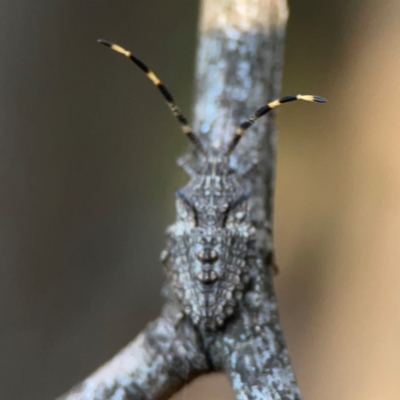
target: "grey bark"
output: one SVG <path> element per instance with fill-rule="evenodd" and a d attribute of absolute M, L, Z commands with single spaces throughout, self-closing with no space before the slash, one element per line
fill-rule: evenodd
<path fill-rule="evenodd" d="M 181 323 L 182 317 L 181 313 L 174 303 L 168 301 L 163 309 L 160 317 L 148 325 L 142 333 L 111 360 L 64 396 L 60 397 L 59 400 L 85 400 L 160 399 L 167 398 L 187 382 L 208 369 L 206 358 L 202 350 L 196 333 L 188 323 Z"/>
<path fill-rule="evenodd" d="M 273 286 L 271 268 L 261 268 L 262 295 L 257 299 L 250 294 L 241 301 L 239 312 L 223 329 L 212 332 L 198 330 L 182 313 L 173 296 L 169 295 L 160 317 L 152 323 L 129 345 L 85 381 L 60 399 L 69 400 L 165 399 L 197 375 L 216 370 L 226 371 L 230 378 L 237 399 L 299 400 L 300 396 L 279 322 L 277 306 Z M 233 134 L 235 126 L 254 112 L 258 107 L 278 97 L 283 59 L 283 44 L 287 11 L 285 0 L 203 0 L 202 5 L 196 77 L 196 92 L 194 112 L 194 128 L 206 147 L 226 146 Z M 273 262 L 272 224 L 276 134 L 271 117 L 257 124 L 246 134 L 232 157 L 232 165 L 241 173 L 250 160 L 254 161 L 253 186 L 251 201 L 252 218 L 257 229 L 258 246 L 264 256 L 266 267 Z M 196 157 L 189 152 L 187 158 Z"/>

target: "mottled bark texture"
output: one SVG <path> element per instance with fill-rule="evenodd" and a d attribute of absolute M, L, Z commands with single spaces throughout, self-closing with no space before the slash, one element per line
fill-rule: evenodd
<path fill-rule="evenodd" d="M 160 317 L 148 325 L 142 333 L 111 360 L 70 392 L 58 400 L 93 400 L 164 399 L 168 397 L 197 375 L 208 370 L 209 366 L 199 340 L 197 334 L 190 324 L 182 320 L 182 314 L 172 300 L 166 303 Z"/>
<path fill-rule="evenodd" d="M 250 199 L 252 220 L 257 230 L 257 244 L 265 262 L 258 270 L 262 289 L 257 296 L 251 291 L 244 295 L 235 313 L 222 328 L 212 331 L 199 329 L 184 315 L 172 293 L 169 294 L 161 316 L 113 359 L 61 399 L 68 400 L 164 399 L 200 373 L 218 370 L 225 371 L 229 376 L 238 400 L 254 399 L 273 400 L 299 400 L 300 396 L 279 322 L 270 266 L 273 261 L 272 226 L 275 150 L 276 135 L 271 117 L 263 119 L 248 131 L 231 157 L 231 166 L 241 173 L 252 163 L 256 164 L 252 172 L 252 195 Z M 234 132 L 235 126 L 253 113 L 258 107 L 279 96 L 279 91 L 283 57 L 283 42 L 287 15 L 286 0 L 202 0 L 199 45 L 196 76 L 196 93 L 194 113 L 194 128 L 206 147 L 226 147 Z M 196 165 L 196 155 L 189 152 L 187 159 Z"/>

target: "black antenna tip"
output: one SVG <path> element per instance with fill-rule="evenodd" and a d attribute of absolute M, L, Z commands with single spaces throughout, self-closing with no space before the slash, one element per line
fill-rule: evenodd
<path fill-rule="evenodd" d="M 326 103 L 327 101 L 328 100 L 324 98 L 319 96 L 314 96 L 313 95 L 314 99 L 313 98 L 314 102 L 321 103 Z"/>
<path fill-rule="evenodd" d="M 112 43 L 106 40 L 102 39 L 97 39 L 97 42 L 102 44 L 106 46 L 111 48 L 112 47 Z"/>

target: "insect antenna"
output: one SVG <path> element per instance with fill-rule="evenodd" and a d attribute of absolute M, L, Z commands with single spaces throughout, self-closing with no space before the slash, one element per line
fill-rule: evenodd
<path fill-rule="evenodd" d="M 252 126 L 258 119 L 266 114 L 273 109 L 285 103 L 300 100 L 319 103 L 326 103 L 326 99 L 318 96 L 308 95 L 299 95 L 294 95 L 286 96 L 282 98 L 269 103 L 266 105 L 258 109 L 253 116 L 241 123 L 238 127 L 233 138 L 229 144 L 226 153 L 227 157 L 231 154 L 236 147 L 241 138 L 244 134 L 246 130 Z"/>
<path fill-rule="evenodd" d="M 103 39 L 98 39 L 98 42 L 125 56 L 135 63 L 147 76 L 153 83 L 158 89 L 165 99 L 169 107 L 173 114 L 178 120 L 181 126 L 183 132 L 194 145 L 197 150 L 202 154 L 206 154 L 205 153 L 203 146 L 198 136 L 193 132 L 186 119 L 179 108 L 176 104 L 171 94 L 168 89 L 164 86 L 160 80 L 142 61 L 137 58 L 129 51 L 118 45 Z"/>

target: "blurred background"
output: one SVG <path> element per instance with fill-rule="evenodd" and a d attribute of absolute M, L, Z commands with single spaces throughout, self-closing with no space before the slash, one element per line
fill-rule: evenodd
<path fill-rule="evenodd" d="M 187 179 L 175 166 L 175 158 L 187 148 L 173 117 L 148 80 L 129 62 L 96 44 L 100 36 L 130 48 L 153 68 L 169 86 L 186 114 L 190 115 L 192 92 L 198 4 L 194 1 L 26 0 L 1 0 L 0 45 L 3 53 L 0 62 L 0 261 L 0 397 L 9 400 L 51 400 L 70 388 L 125 346 L 147 323 L 158 315 L 162 302 L 160 290 L 164 278 L 158 258 L 163 246 L 165 227 L 174 220 L 173 190 Z M 400 115 L 400 2 L 372 0 L 290 0 L 282 94 L 310 92 L 330 99 L 324 108 L 297 104 L 281 108 L 277 120 L 279 131 L 275 225 L 277 259 L 282 271 L 276 280 L 281 319 L 304 400 L 396 400 L 400 398 Z M 174 400 L 233 399 L 227 379 L 220 374 L 201 378 L 176 395 Z"/>

